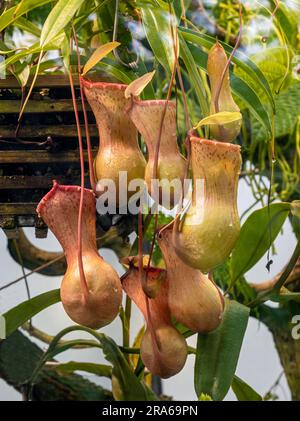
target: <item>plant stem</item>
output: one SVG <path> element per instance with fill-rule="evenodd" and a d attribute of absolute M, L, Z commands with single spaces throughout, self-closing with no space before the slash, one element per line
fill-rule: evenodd
<path fill-rule="evenodd" d="M 77 251 L 78 264 L 83 295 L 85 302 L 87 302 L 89 296 L 89 292 L 87 283 L 84 272 L 82 256 L 82 224 L 83 210 L 84 188 L 84 158 L 83 151 L 82 138 L 79 119 L 74 87 L 71 71 L 68 71 L 69 78 L 71 90 L 73 104 L 75 116 L 78 135 L 79 147 L 80 157 L 81 177 L 81 181 L 80 200 L 78 217 L 77 236 L 77 245 L 78 253 Z"/>
<path fill-rule="evenodd" d="M 90 181 L 91 187 L 94 193 L 96 193 L 96 185 L 93 164 L 93 160 L 91 144 L 90 138 L 88 118 L 87 115 L 86 107 L 84 90 L 82 85 L 80 55 L 78 41 L 75 29 L 73 23 L 72 26 L 73 34 L 76 47 L 77 58 L 78 64 L 78 74 L 79 78 L 80 92 L 82 107 L 84 118 L 85 129 L 87 145 L 88 154 L 89 172 Z"/>

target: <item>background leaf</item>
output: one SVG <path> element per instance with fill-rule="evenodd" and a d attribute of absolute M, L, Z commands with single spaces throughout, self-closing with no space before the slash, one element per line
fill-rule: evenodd
<path fill-rule="evenodd" d="M 292 134 L 295 128 L 296 122 L 297 124 L 297 119 L 300 114 L 300 82 L 295 82 L 297 83 L 292 84 L 288 89 L 281 93 L 275 98 L 276 110 L 277 110 L 275 120 L 275 137 L 277 138 Z M 251 120 L 251 135 L 252 139 L 256 142 L 262 142 L 268 140 L 268 136 L 264 128 L 259 121 L 253 118 Z"/>
<path fill-rule="evenodd" d="M 125 401 L 135 400 L 140 401 L 157 400 L 157 398 L 153 392 L 144 384 L 139 381 L 130 368 L 127 361 L 117 345 L 112 339 L 102 334 L 100 339 L 106 359 L 113 364 L 112 377 L 113 395 L 116 400 Z"/>
<path fill-rule="evenodd" d="M 51 2 L 53 0 L 25 0 L 19 8 L 18 9 L 18 5 L 8 9 L 0 16 L 0 32 L 1 32 L 7 27 L 11 24 L 17 19 L 24 14 L 36 8 L 44 5 Z M 14 15 L 16 11 L 17 11 L 16 15 Z"/>
<path fill-rule="evenodd" d="M 43 47 L 51 41 L 61 30 L 65 29 L 68 24 L 81 6 L 85 0 L 59 0 L 58 2 L 51 11 L 46 20 L 43 26 L 40 38 L 40 46 Z"/>
<path fill-rule="evenodd" d="M 189 49 L 183 37 L 179 34 L 180 46 L 180 56 L 182 59 L 188 72 L 190 78 L 190 82 L 196 93 L 197 98 L 199 102 L 201 110 L 203 116 L 209 115 L 209 109 L 207 97 L 203 85 L 203 83 L 199 74 L 196 63 L 195 64 L 194 58 Z"/>
<path fill-rule="evenodd" d="M 156 58 L 168 73 L 169 74 L 171 73 L 174 63 L 174 48 L 171 34 L 170 17 L 166 3 L 160 2 L 159 1 L 160 7 L 156 7 L 150 4 L 149 3 L 141 6 L 142 21 L 147 39 Z"/>
<path fill-rule="evenodd" d="M 231 287 L 237 279 L 255 265 L 267 251 L 277 236 L 290 211 L 290 203 L 275 203 L 253 212 L 248 218 L 242 226 L 239 238 L 232 252 L 231 263 Z"/>
<path fill-rule="evenodd" d="M 222 322 L 220 326 L 214 331 L 207 334 L 198 334 L 196 360 L 194 370 L 194 384 L 196 393 L 199 398 L 202 394 L 206 394 L 212 397 L 212 399 L 218 401 L 223 399 L 226 395 L 232 383 L 236 368 L 244 336 L 247 326 L 249 315 L 249 308 L 235 301 L 226 300 L 226 304 Z"/>
<path fill-rule="evenodd" d="M 245 54 L 238 50 L 233 57 L 233 62 L 238 66 L 245 70 L 249 77 L 251 77 L 256 87 L 263 90 L 267 96 L 269 101 L 273 109 L 275 107 L 273 96 L 268 82 L 263 73 L 255 63 Z M 216 40 L 215 38 L 205 34 L 198 32 L 196 32 L 186 28 L 180 27 L 179 29 L 181 33 L 185 40 L 195 44 L 201 47 L 209 49 L 215 44 Z M 227 44 L 223 42 L 219 41 L 224 48 L 227 54 L 231 53 L 233 48 Z"/>
<path fill-rule="evenodd" d="M 111 378 L 112 371 L 112 367 L 107 365 L 87 362 L 81 362 L 72 361 L 65 363 L 56 363 L 52 364 L 52 363 L 47 364 L 47 368 L 55 370 L 62 373 L 72 373 L 76 371 L 82 371 L 93 374 L 98 375 L 96 376 Z"/>
<path fill-rule="evenodd" d="M 5 319 L 6 323 L 6 335 L 7 337 L 32 317 L 40 312 L 44 309 L 60 301 L 60 290 L 56 289 L 39 295 L 18 305 L 2 315 Z"/>
<path fill-rule="evenodd" d="M 271 135 L 272 130 L 269 116 L 266 107 L 262 102 L 250 85 L 231 71 L 230 74 L 230 81 L 232 90 L 235 95 L 248 107 L 251 112 L 260 123 L 265 129 L 265 133 Z M 207 62 L 208 54 L 190 43 L 186 43 L 186 47 L 187 46 L 193 58 L 196 65 L 206 72 L 207 72 Z M 182 53 L 182 47 L 181 50 Z M 200 81 L 201 84 L 201 78 Z"/>
<path fill-rule="evenodd" d="M 262 397 L 250 386 L 237 376 L 234 376 L 233 379 L 231 386 L 234 393 L 239 401 L 262 401 Z"/>
<path fill-rule="evenodd" d="M 83 70 L 82 75 L 84 75 L 89 71 L 101 60 L 106 56 L 114 49 L 120 45 L 120 43 L 118 42 L 110 42 L 103 45 L 102 45 L 96 49 L 86 63 Z"/>

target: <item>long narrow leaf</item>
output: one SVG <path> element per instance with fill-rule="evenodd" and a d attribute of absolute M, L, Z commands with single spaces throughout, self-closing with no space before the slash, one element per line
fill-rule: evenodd
<path fill-rule="evenodd" d="M 46 20 L 43 26 L 42 32 L 40 38 L 40 46 L 43 47 L 55 38 L 61 30 L 65 29 L 68 24 L 84 2 L 84 0 L 59 0 L 58 2 L 51 11 Z"/>
<path fill-rule="evenodd" d="M 275 104 L 273 96 L 268 82 L 263 73 L 255 63 L 251 61 L 249 57 L 243 53 L 241 51 L 237 50 L 233 58 L 233 62 L 235 63 L 247 72 L 247 73 L 253 80 L 266 94 L 271 106 L 274 111 L 275 109 Z M 215 38 L 205 34 L 199 33 L 183 27 L 179 27 L 180 32 L 186 41 L 188 41 L 205 48 L 209 49 L 215 44 L 216 40 Z M 223 42 L 219 41 L 225 49 L 226 53 L 230 54 L 232 51 L 232 47 L 227 44 Z"/>
<path fill-rule="evenodd" d="M 16 6 L 13 7 L 6 10 L 0 17 L 0 32 L 1 32 L 21 16 L 30 11 L 36 8 L 44 5 L 51 2 L 53 0 L 25 0 L 20 7 Z"/>
<path fill-rule="evenodd" d="M 56 289 L 39 295 L 18 305 L 2 315 L 4 317 L 6 324 L 6 338 L 12 333 L 35 315 L 40 312 L 44 309 L 60 301 L 60 290 Z"/>
<path fill-rule="evenodd" d="M 41 33 L 41 31 L 35 24 L 28 20 L 22 17 L 21 17 L 15 21 L 15 26 L 16 26 L 21 29 L 34 35 L 37 37 L 39 37 Z"/>
<path fill-rule="evenodd" d="M 206 334 L 198 335 L 196 359 L 194 370 L 194 380 L 195 390 L 198 398 L 202 395 L 208 395 L 214 400 L 218 401 L 224 399 L 231 385 L 236 369 L 241 348 L 249 317 L 249 309 L 235 301 L 226 300 L 225 311 L 221 325 L 213 332 Z"/>
<path fill-rule="evenodd" d="M 237 376 L 234 376 L 231 387 L 236 396 L 239 401 L 262 401 L 262 397 L 249 385 Z"/>
<path fill-rule="evenodd" d="M 18 53 L 11 55 L 4 60 L 4 61 L 0 63 L 0 73 L 4 71 L 6 67 L 19 61 L 25 57 L 26 57 L 32 54 L 36 54 L 40 53 L 42 49 L 41 48 L 38 42 L 37 42 L 27 49 Z M 49 51 L 59 49 L 65 35 L 64 33 L 61 33 L 47 45 L 43 47 L 43 51 Z"/>
<path fill-rule="evenodd" d="M 231 88 L 235 95 L 239 97 L 249 108 L 249 109 L 265 128 L 270 137 L 272 131 L 270 118 L 266 109 L 260 99 L 250 86 L 242 79 L 235 75 L 231 71 L 230 76 Z M 206 72 L 207 72 L 207 59 L 208 55 L 203 51 L 190 43 L 186 43 L 194 60 L 197 66 Z"/>
<path fill-rule="evenodd" d="M 200 75 L 199 75 L 197 67 L 193 57 L 185 41 L 181 35 L 180 38 L 180 55 L 185 65 L 187 70 L 193 87 L 195 91 L 200 105 L 201 111 L 203 116 L 207 116 L 209 113 L 209 108 L 207 100 L 206 95 Z"/>
<path fill-rule="evenodd" d="M 172 70 L 174 63 L 174 51 L 173 42 L 171 34 L 170 16 L 165 7 L 154 7 L 148 4 L 141 8 L 142 20 L 147 39 L 156 58 L 169 74 Z"/>
<path fill-rule="evenodd" d="M 258 262 L 261 257 L 265 254 L 276 238 L 289 213 L 291 208 L 289 203 L 275 203 L 253 212 L 244 223 L 241 229 L 240 236 L 232 252 L 231 263 L 231 288 L 237 279 L 245 273 Z"/>
<path fill-rule="evenodd" d="M 46 367 L 62 373 L 72 373 L 76 371 L 82 371 L 100 376 L 102 377 L 111 378 L 112 372 L 112 367 L 108 365 L 83 362 L 70 361 L 66 363 L 48 363 Z"/>

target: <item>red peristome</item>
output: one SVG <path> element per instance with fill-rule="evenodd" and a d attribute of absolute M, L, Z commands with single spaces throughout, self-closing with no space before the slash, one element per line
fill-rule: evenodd
<path fill-rule="evenodd" d="M 38 204 L 36 210 L 37 214 L 40 216 L 41 213 L 44 205 L 48 201 L 54 196 L 58 189 L 65 192 L 69 192 L 80 191 L 81 187 L 80 186 L 66 185 L 61 185 L 55 180 L 53 180 L 53 186 L 51 190 L 44 196 Z M 92 190 L 84 188 L 85 192 L 89 192 L 93 194 Z"/>
<path fill-rule="evenodd" d="M 191 136 L 190 139 L 191 142 L 198 143 L 204 145 L 206 145 L 213 148 L 217 146 L 219 150 L 223 149 L 227 151 L 229 150 L 234 151 L 240 151 L 241 147 L 242 146 L 226 142 L 219 141 L 214 139 L 210 139 L 202 138 L 194 136 Z"/>
<path fill-rule="evenodd" d="M 122 84 L 114 83 L 110 82 L 90 81 L 82 77 L 81 76 L 81 80 L 82 84 L 84 87 L 89 89 L 98 87 L 103 89 L 108 88 L 114 90 L 126 90 L 127 86 L 126 84 Z"/>
<path fill-rule="evenodd" d="M 95 196 L 91 190 L 84 189 L 81 242 L 83 269 L 88 291 L 83 291 L 78 261 L 78 222 L 81 188 L 77 186 L 62 186 L 56 182 L 49 193 L 42 199 L 37 208 L 40 215 L 54 234 L 63 248 L 67 261 L 68 266 L 61 285 L 61 299 L 66 312 L 74 322 L 93 328 L 100 328 L 110 323 L 117 315 L 121 304 L 122 292 L 119 276 L 114 269 L 99 256 L 96 244 L 96 217 Z"/>

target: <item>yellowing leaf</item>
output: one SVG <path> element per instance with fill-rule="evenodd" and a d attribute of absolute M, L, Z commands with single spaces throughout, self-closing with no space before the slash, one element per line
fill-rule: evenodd
<path fill-rule="evenodd" d="M 85 65 L 83 71 L 82 75 L 84 75 L 89 71 L 101 60 L 106 56 L 113 50 L 121 44 L 118 42 L 110 42 L 103 45 L 102 45 L 98 48 L 94 52 L 90 58 Z"/>
<path fill-rule="evenodd" d="M 291 210 L 292 214 L 298 218 L 300 218 L 300 200 L 295 200 L 291 202 Z"/>
<path fill-rule="evenodd" d="M 194 128 L 195 129 L 196 129 L 201 126 L 206 125 L 222 125 L 231 123 L 237 121 L 242 120 L 242 114 L 239 112 L 231 112 L 223 111 L 225 112 L 220 112 L 209 116 L 202 119 Z"/>
<path fill-rule="evenodd" d="M 128 86 L 125 91 L 125 98 L 130 98 L 131 94 L 133 96 L 139 96 L 145 87 L 149 84 L 153 77 L 155 73 L 155 70 L 153 71 L 145 74 L 128 85 Z"/>

